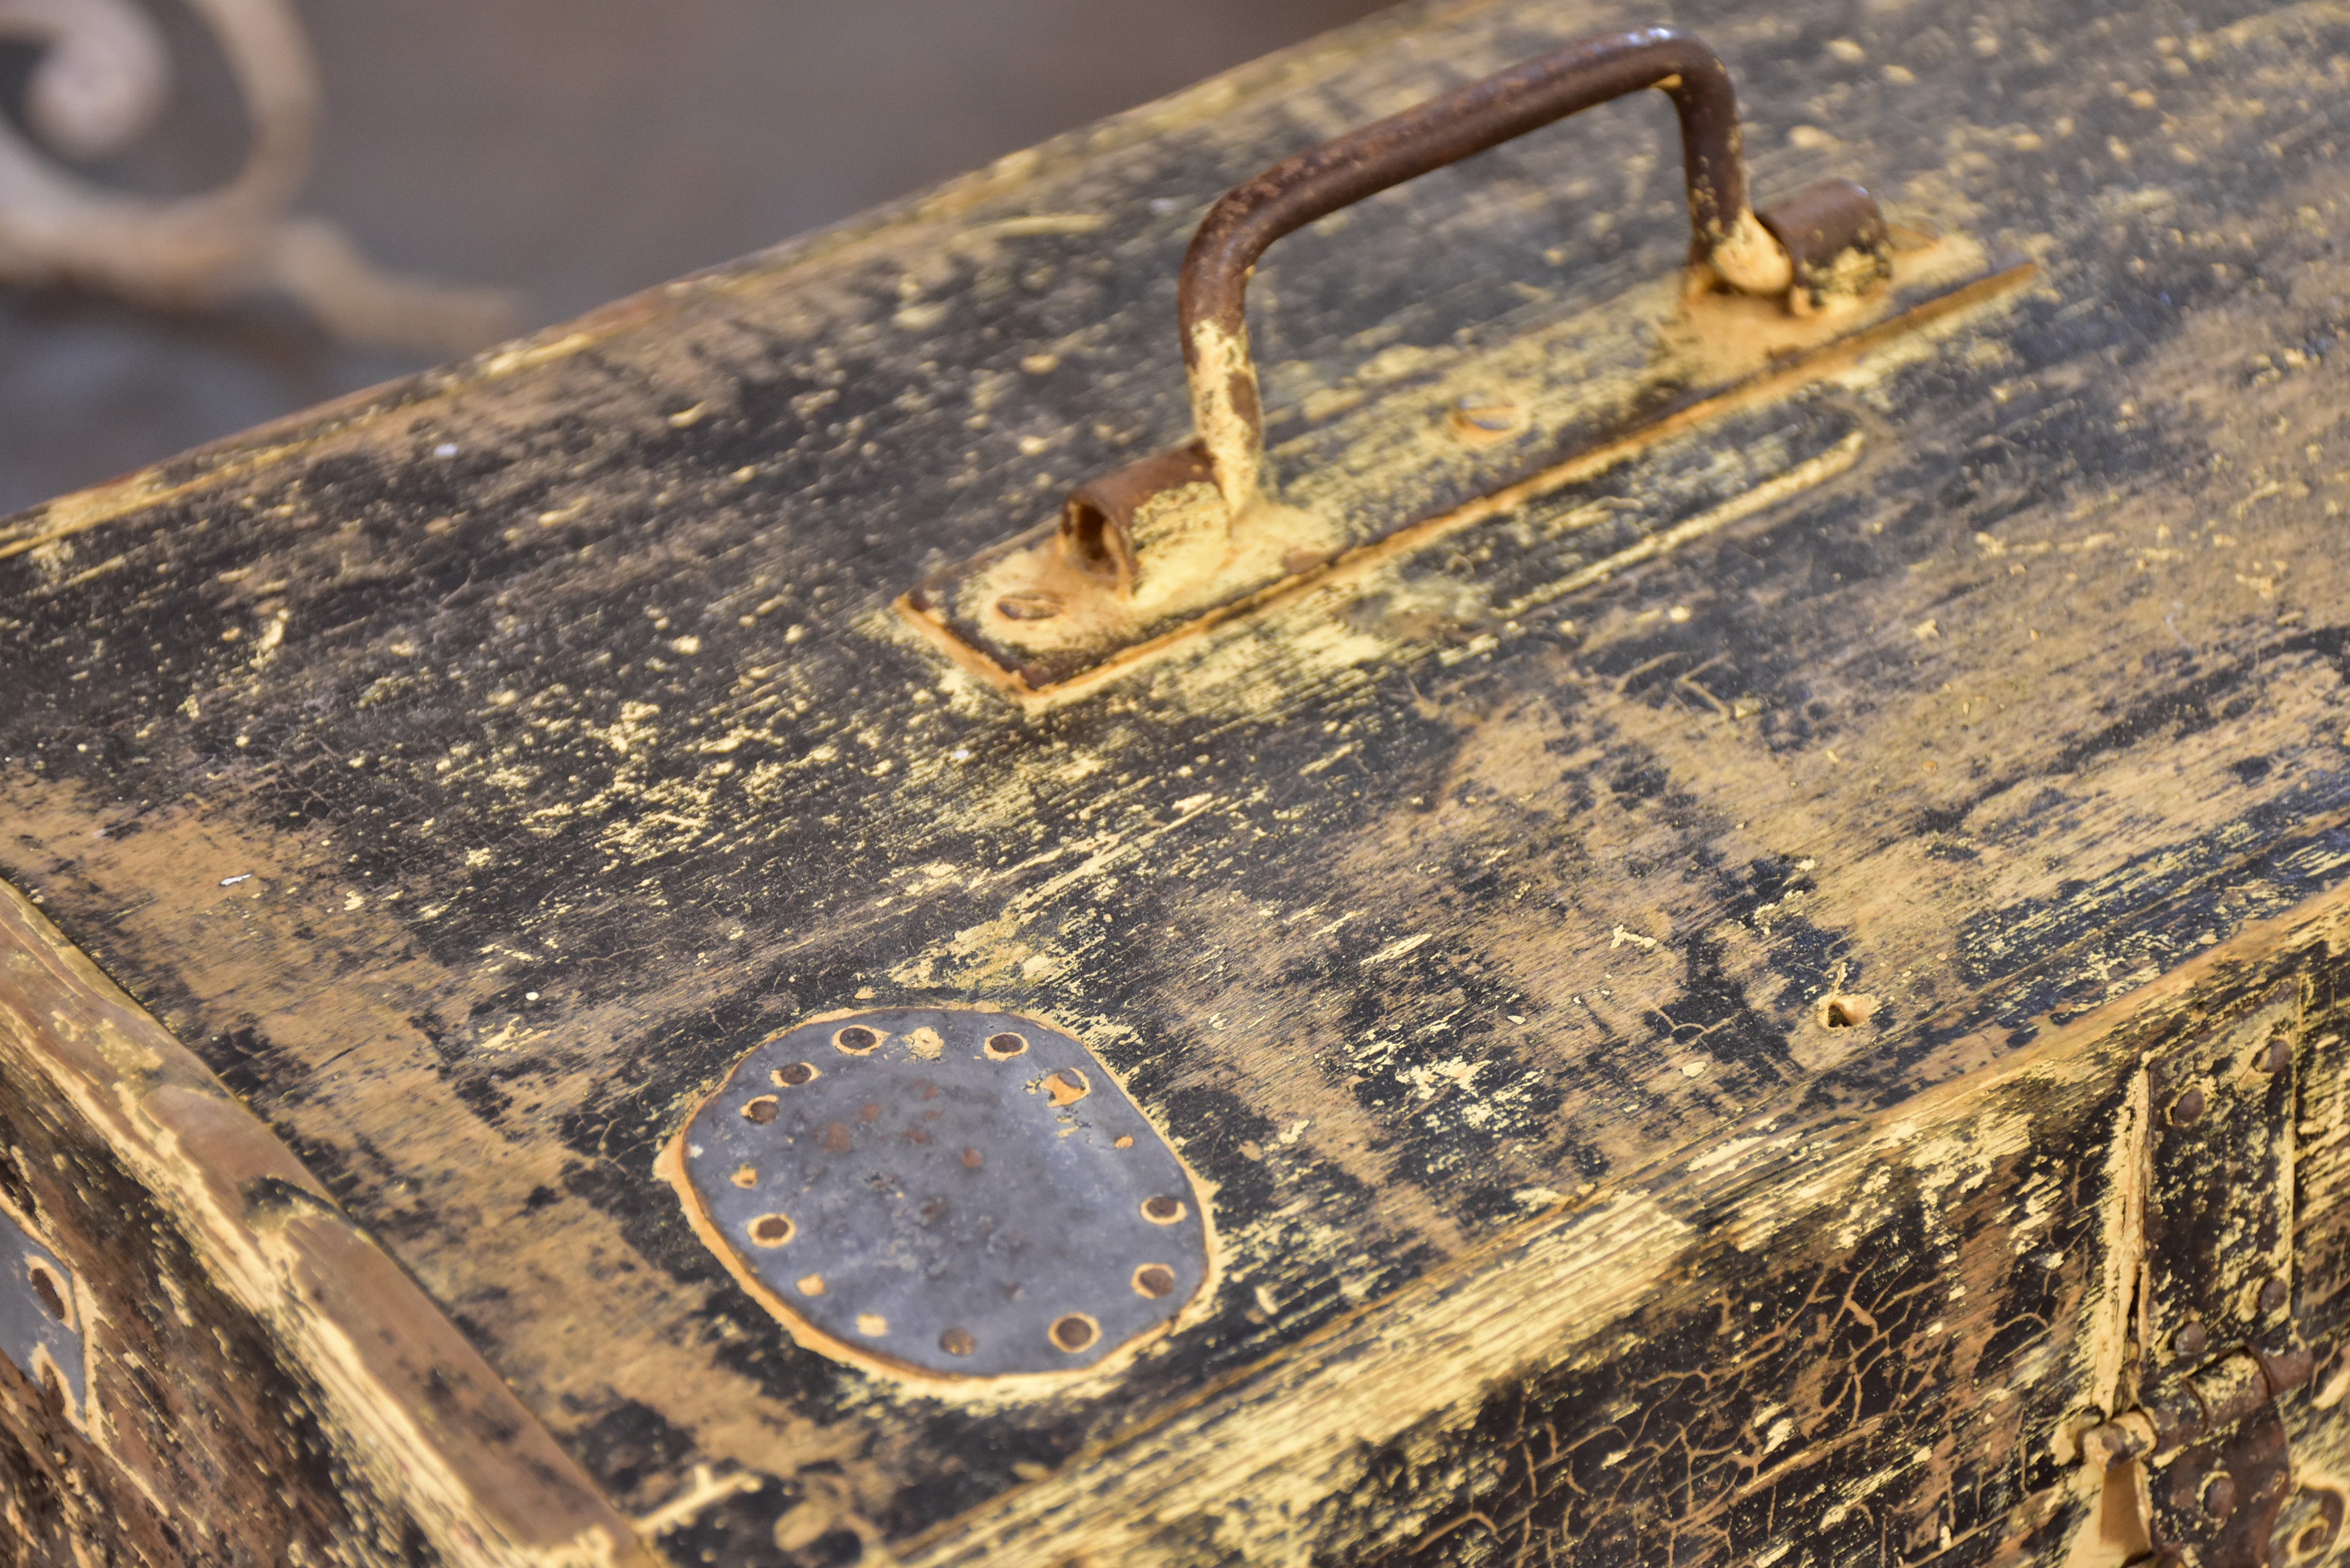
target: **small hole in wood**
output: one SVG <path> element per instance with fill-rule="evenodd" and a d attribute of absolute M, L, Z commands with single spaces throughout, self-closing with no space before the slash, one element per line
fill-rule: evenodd
<path fill-rule="evenodd" d="M 756 1185 L 758 1178 L 755 1168 L 747 1163 L 740 1166 L 732 1173 L 731 1179 L 733 1183 L 740 1188 L 747 1189 Z"/>
<path fill-rule="evenodd" d="M 1818 1021 L 1825 1028 L 1835 1030 L 1857 1027 L 1868 1023 L 1877 1008 L 1877 999 L 1870 995 L 1835 992 L 1824 1000 L 1818 1012 Z"/>
<path fill-rule="evenodd" d="M 999 598 L 995 607 L 998 615 L 1007 619 L 1018 621 L 1029 621 L 1054 618 L 1062 613 L 1062 604 L 1056 597 L 1046 593 L 1030 592 L 1005 595 Z"/>
<path fill-rule="evenodd" d="M 1066 556 L 1083 570 L 1106 574 L 1112 570 L 1114 565 L 1107 539 L 1108 518 L 1102 509 L 1088 500 L 1071 495 L 1066 504 L 1061 526 Z"/>
<path fill-rule="evenodd" d="M 1149 1299 L 1163 1299 L 1176 1289 L 1177 1278 L 1172 1270 L 1165 1264 L 1151 1263 L 1137 1268 L 1131 1283 L 1138 1293 Z"/>
<path fill-rule="evenodd" d="M 1028 1049 L 1028 1041 L 1018 1033 L 1003 1032 L 989 1036 L 983 1048 L 989 1056 L 1000 1060 L 1012 1058 L 1023 1054 Z"/>
<path fill-rule="evenodd" d="M 984 1166 L 985 1160 L 983 1152 L 976 1147 L 965 1147 L 961 1154 L 962 1162 L 967 1168 L 979 1169 Z"/>
<path fill-rule="evenodd" d="M 1085 1314 L 1072 1313 L 1056 1319 L 1051 1326 L 1050 1335 L 1055 1345 L 1066 1352 L 1076 1353 L 1088 1348 L 1099 1337 L 1099 1327 L 1096 1321 Z"/>
<path fill-rule="evenodd" d="M 774 1122 L 778 1113 L 778 1103 L 774 1096 L 764 1096 L 752 1099 L 743 1106 L 742 1114 L 747 1120 L 759 1125 L 764 1125 Z"/>
<path fill-rule="evenodd" d="M 777 1085 L 796 1087 L 807 1084 L 819 1075 L 818 1070 L 807 1063 L 800 1061 L 775 1070 L 772 1076 Z"/>
<path fill-rule="evenodd" d="M 1087 1096 L 1090 1092 L 1090 1084 L 1083 1073 L 1074 1068 L 1057 1069 L 1043 1081 L 1043 1086 L 1054 1106 L 1057 1107 L 1066 1106 Z"/>
<path fill-rule="evenodd" d="M 1153 1223 L 1163 1225 L 1172 1224 L 1183 1218 L 1187 1207 L 1179 1199 L 1170 1196 L 1159 1195 L 1146 1199 L 1140 1206 L 1142 1215 Z"/>
<path fill-rule="evenodd" d="M 853 1055 L 861 1055 L 868 1054 L 879 1045 L 883 1037 L 876 1031 L 861 1026 L 849 1026 L 837 1031 L 833 1041 L 839 1051 Z"/>
<path fill-rule="evenodd" d="M 28 1272 L 33 1289 L 43 1308 L 53 1318 L 61 1323 L 68 1322 L 68 1313 L 59 1283 L 47 1268 L 37 1262 L 28 1262 Z"/>
<path fill-rule="evenodd" d="M 779 1213 L 770 1213 L 755 1218 L 749 1226 L 749 1235 L 757 1245 L 770 1248 L 782 1246 L 791 1240 L 795 1231 L 795 1226 L 788 1217 Z"/>
<path fill-rule="evenodd" d="M 960 1326 L 949 1328 L 942 1333 L 939 1342 L 941 1349 L 952 1355 L 968 1356 L 976 1350 L 976 1342 L 973 1335 Z"/>

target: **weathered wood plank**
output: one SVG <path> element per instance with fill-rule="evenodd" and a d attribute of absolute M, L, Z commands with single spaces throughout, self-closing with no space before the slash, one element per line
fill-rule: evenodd
<path fill-rule="evenodd" d="M 434 1560 L 538 1565 L 650 1563 L 631 1531 L 391 1259 L 345 1217 L 306 1168 L 179 1044 L 130 1002 L 21 896 L 0 887 L 0 1201 L 77 1271 L 77 1318 L 98 1348 L 86 1413 L 0 1360 L 6 1561 L 26 1565 L 98 1560 L 165 1563 L 414 1563 Z"/>
<path fill-rule="evenodd" d="M 1076 1498 L 1118 1550 L 1181 1563 L 1387 1550 L 1450 1522 L 1406 1422 L 1398 1481 L 1348 1507 L 1321 1500 L 1367 1455 L 1300 1458 L 1289 1509 L 1209 1494 L 1252 1459 L 1215 1452 L 1160 1519 L 1142 1499 L 1159 1434 L 1211 1427 L 1271 1440 L 1247 1390 L 1278 1385 L 1343 1427 L 1364 1368 L 1309 1348 L 1354 1334 L 1443 1444 L 1606 1392 L 1565 1339 L 1492 1329 L 1494 1404 L 1447 1380 L 1413 1303 L 1458 1289 L 1505 1321 L 1514 1276 L 1479 1272 L 1541 1235 L 1565 1249 L 1532 1275 L 1687 1401 L 1717 1354 L 1692 1297 L 1645 1297 L 1638 1269 L 1567 1285 L 1585 1225 L 1632 1225 L 1626 1247 L 1750 1277 L 1715 1224 L 1703 1159 L 1753 1126 L 1804 1127 L 1848 1159 L 1907 1115 L 1974 1127 L 2033 1053 L 2341 884 L 2349 855 L 2339 401 L 2344 9 L 2212 4 L 2109 14 L 2051 1 L 1952 17 L 1822 4 L 1687 11 L 1738 75 L 1763 196 L 1833 172 L 1868 180 L 1900 221 L 2038 262 L 2032 286 L 1192 641 L 1081 701 L 1024 715 L 943 663 L 887 609 L 923 572 L 1035 522 L 1063 485 L 1182 434 L 1170 303 L 1175 258 L 1203 202 L 1278 153 L 1627 15 L 1598 5 L 1471 5 L 1402 13 L 800 247 L 638 299 L 572 331 L 8 524 L 0 558 L 0 869 L 231 1085 L 418 1280 L 605 1490 L 683 1557 L 799 1563 L 864 1550 L 953 1554 L 963 1532 Z M 1213 1311 L 1117 1378 L 1045 1399 L 917 1397 L 794 1346 L 696 1241 L 650 1168 L 688 1107 L 767 1030 L 867 999 L 1018 1006 L 1076 1029 L 1214 1189 L 1225 1265 Z M 1279 475 L 1336 507 L 1419 493 L 1448 390 L 1544 356 L 1556 381 L 1617 302 L 1670 276 L 1683 236 L 1659 116 L 1626 104 L 1422 182 L 1284 243 L 1254 292 Z M 1593 1561 L 1713 1561 L 1799 1539 L 1826 1560 L 2027 1553 L 2077 1521 L 2033 1421 L 1985 1428 L 2017 1473 L 1925 1466 L 1903 1535 L 1802 1534 L 1788 1518 L 1887 1465 L 1902 1424 L 1879 1420 L 1826 1467 L 1745 1495 L 1713 1454 L 1608 1533 L 1526 1502 L 1525 1531 L 1569 1530 Z M 2074 1295 L 2102 1263 L 2090 1138 L 2116 1117 L 2116 1078 L 2017 1110 L 2037 1131 L 1971 1196 L 1895 1204 L 1884 1226 L 1956 1226 L 1981 1267 L 2015 1224 L 1994 1188 L 2064 1189 Z M 1790 1232 L 1770 1303 L 1908 1288 L 1826 1221 Z M 1749 1371 L 1755 1403 L 1831 1400 L 1856 1347 L 1795 1333 Z M 2021 1357 L 2064 1382 L 2057 1323 L 2016 1277 L 1984 1285 Z M 1891 1361 L 1946 1401 L 1957 1362 L 1904 1317 Z M 1515 1501 L 1444 1550 L 1492 1552 Z"/>

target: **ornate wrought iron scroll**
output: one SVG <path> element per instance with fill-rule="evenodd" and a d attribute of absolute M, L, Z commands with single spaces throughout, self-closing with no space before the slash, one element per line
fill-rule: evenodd
<path fill-rule="evenodd" d="M 153 18 L 133 0 L 0 0 L 0 36 L 32 43 L 43 50 L 27 83 L 24 114 L 40 146 L 0 120 L 0 284 L 80 286 L 163 308 L 203 310 L 273 289 L 289 296 L 331 334 L 352 342 L 446 355 L 477 348 L 512 330 L 517 302 L 509 293 L 394 276 L 374 267 L 335 224 L 288 212 L 310 166 L 320 105 L 317 72 L 306 36 L 286 0 L 187 0 L 190 8 L 216 38 L 238 85 L 250 130 L 243 167 L 224 183 L 192 196 L 150 197 L 108 190 L 72 172 L 60 160 L 88 160 L 122 150 L 152 126 L 167 100 L 172 75 L 166 43 Z"/>

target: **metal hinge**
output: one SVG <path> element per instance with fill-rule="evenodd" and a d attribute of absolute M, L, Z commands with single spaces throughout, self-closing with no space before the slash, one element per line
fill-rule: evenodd
<path fill-rule="evenodd" d="M 2296 1337 L 2293 1309 L 2295 1045 L 2302 1028 L 2298 981 L 2277 986 L 2261 1008 L 2237 1024 L 2210 1032 L 2147 1065 L 2142 1225 L 2129 1382 L 2137 1390 L 2134 1404 L 2081 1435 L 2082 1462 L 2104 1471 L 2108 1498 L 2116 1485 L 2131 1489 L 2144 1541 L 2161 1568 L 2269 1568 L 2278 1524 L 2296 1491 L 2279 1397 L 2309 1380 L 2315 1357 Z"/>

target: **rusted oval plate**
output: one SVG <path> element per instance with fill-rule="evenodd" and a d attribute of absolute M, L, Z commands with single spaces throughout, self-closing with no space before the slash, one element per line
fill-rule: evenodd
<path fill-rule="evenodd" d="M 1065 1031 L 1010 1012 L 929 1008 L 877 1010 L 801 1023 L 747 1054 L 681 1130 L 670 1164 L 697 1229 L 746 1286 L 814 1348 L 938 1377 L 999 1377 L 1081 1371 L 1166 1328 L 1208 1280 L 1208 1219 L 1183 1163 L 1091 1053 Z"/>

